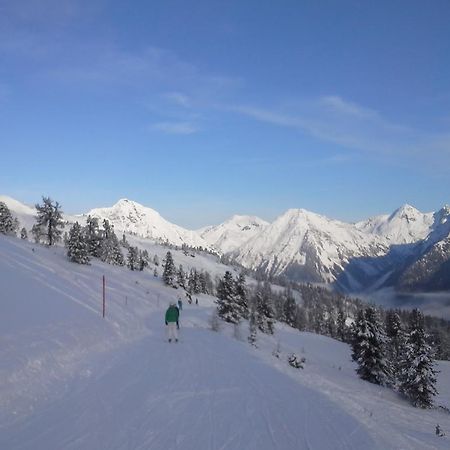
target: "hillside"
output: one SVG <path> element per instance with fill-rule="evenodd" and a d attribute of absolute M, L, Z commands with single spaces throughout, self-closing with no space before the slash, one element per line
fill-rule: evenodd
<path fill-rule="evenodd" d="M 0 371 L 0 448 L 9 449 L 187 449 L 339 449 L 443 449 L 449 447 L 449 439 L 434 436 L 434 428 L 437 422 L 447 431 L 448 415 L 438 410 L 416 410 L 390 390 L 366 383 L 357 378 L 347 345 L 325 337 L 278 326 L 275 337 L 258 337 L 258 350 L 245 343 L 246 329 L 241 327 L 242 340 L 234 338 L 232 329 L 224 325 L 219 333 L 211 332 L 208 323 L 213 307 L 212 297 L 200 296 L 200 306 L 186 305 L 182 312 L 180 344 L 167 344 L 164 338 L 163 314 L 169 301 L 175 298 L 177 291 L 164 286 L 148 272 L 135 272 L 94 261 L 91 266 L 80 266 L 67 261 L 62 248 L 49 249 L 0 235 L 0 280 L 2 300 L 0 304 Z M 450 363 L 440 363 L 438 404 L 450 407 Z M 291 350 L 306 358 L 305 368 L 297 371 L 286 364 L 285 357 Z M 107 319 L 101 318 L 101 278 L 104 273 L 107 281 Z M 280 360 L 271 355 L 278 342 L 282 352 Z"/>

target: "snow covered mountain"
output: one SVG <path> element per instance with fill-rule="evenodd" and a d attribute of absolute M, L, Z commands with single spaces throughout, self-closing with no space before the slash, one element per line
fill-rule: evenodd
<path fill-rule="evenodd" d="M 190 231 L 169 222 L 154 210 L 127 199 L 121 199 L 113 207 L 92 209 L 89 213 L 79 216 L 63 215 L 67 222 L 84 221 L 87 215 L 111 221 L 118 233 L 130 233 L 158 243 L 166 242 L 178 246 L 185 245 L 219 251 L 246 268 L 272 276 L 284 276 L 292 280 L 332 283 L 345 290 L 356 291 L 392 286 L 413 289 L 420 284 L 404 280 L 419 279 L 418 268 L 423 271 L 425 262 L 428 272 L 445 275 L 448 262 L 446 241 L 450 231 L 450 207 L 446 206 L 436 213 L 422 213 L 410 205 L 405 205 L 388 215 L 382 215 L 354 224 L 338 221 L 301 209 L 290 209 L 271 224 L 255 216 L 235 216 L 220 225 L 206 227 L 196 231 Z M 24 227 L 30 229 L 35 220 L 35 209 L 6 196 L 0 196 L 0 201 L 5 202 Z M 441 287 L 447 284 L 438 282 Z"/>
<path fill-rule="evenodd" d="M 284 275 L 289 278 L 297 281 L 330 282 L 334 281 L 339 273 L 343 271 L 349 260 L 356 257 L 373 256 L 383 256 L 388 250 L 387 240 L 374 234 L 361 231 L 351 224 L 329 219 L 323 216 L 301 209 L 290 209 L 256 235 L 235 252 L 234 256 L 237 262 L 250 269 L 263 272 L 271 276 L 277 276 Z"/>
<path fill-rule="evenodd" d="M 418 242 L 414 248 L 413 257 L 409 261 L 408 267 L 402 272 L 397 285 L 401 290 L 418 290 L 427 291 L 450 290 L 450 206 L 447 205 L 433 215 L 434 220 L 430 233 L 425 240 Z"/>
<path fill-rule="evenodd" d="M 225 254 L 235 251 L 239 248 L 246 242 L 267 227 L 269 223 L 255 216 L 235 215 L 232 218 L 216 226 L 210 226 L 197 230 L 201 237 L 211 245 Z"/>
<path fill-rule="evenodd" d="M 383 215 L 374 217 L 362 222 L 354 224 L 359 230 L 384 237 L 392 244 L 402 244 L 415 242 L 426 238 L 430 232 L 434 222 L 433 213 L 422 213 L 412 206 L 405 204 L 390 215 Z"/>
<path fill-rule="evenodd" d="M 450 207 L 446 206 L 432 215 L 432 223 L 428 226 L 429 232 L 425 238 L 414 242 L 392 245 L 385 256 L 359 259 L 354 259 L 338 279 L 338 285 L 347 290 L 373 290 L 385 287 L 394 287 L 399 291 L 419 291 L 424 292 L 450 289 L 450 282 L 448 277 L 450 265 Z"/>
<path fill-rule="evenodd" d="M 191 247 L 202 247 L 206 249 L 211 249 L 210 245 L 194 231 L 187 230 L 166 220 L 156 211 L 131 200 L 125 199 L 121 199 L 116 204 L 111 207 L 93 209 L 83 216 L 85 217 L 90 216 L 98 218 L 100 222 L 105 219 L 114 225 L 116 232 L 132 233 L 162 243 L 166 242 L 178 246 L 187 245 Z"/>

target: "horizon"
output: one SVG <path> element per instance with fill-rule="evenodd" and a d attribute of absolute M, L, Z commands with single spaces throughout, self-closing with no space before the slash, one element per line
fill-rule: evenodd
<path fill-rule="evenodd" d="M 251 214 L 239 213 L 235 213 L 229 216 L 222 221 L 217 223 L 208 223 L 196 228 L 190 228 L 178 223 L 154 208 L 150 205 L 144 204 L 133 199 L 122 197 L 116 200 L 111 205 L 95 206 L 83 212 L 77 211 L 67 211 L 64 207 L 64 203 L 50 195 L 44 195 L 44 197 L 49 197 L 54 201 L 58 201 L 64 214 L 72 216 L 84 216 L 94 209 L 99 209 L 110 208 L 114 206 L 122 200 L 130 201 L 146 208 L 150 208 L 160 214 L 163 219 L 167 220 L 173 224 L 180 226 L 188 230 L 194 231 L 211 226 L 217 226 L 231 219 L 235 216 L 255 217 L 264 220 L 269 223 L 273 223 L 277 219 L 285 214 L 290 210 L 302 210 L 325 217 L 332 220 L 336 220 L 344 223 L 353 224 L 365 221 L 378 216 L 389 216 L 401 209 L 405 207 L 411 207 L 417 210 L 422 214 L 431 214 L 436 212 L 445 207 L 449 207 L 449 204 L 443 204 L 438 210 L 432 211 L 423 211 L 410 204 L 406 203 L 403 204 L 391 211 L 386 211 L 372 216 L 362 217 L 358 220 L 352 221 L 346 221 L 335 217 L 327 216 L 316 211 L 303 208 L 288 208 L 273 218 L 267 218 Z M 22 200 L 0 192 L 0 202 L 2 197 L 5 197 L 18 202 L 26 206 L 34 208 L 36 203 L 40 203 L 43 196 L 37 201 L 30 203 L 22 201 Z"/>
<path fill-rule="evenodd" d="M 0 191 L 31 205 L 42 199 L 36 193 L 49 193 L 70 214 L 113 203 L 124 197 L 153 208 L 168 220 L 191 230 L 222 222 L 235 214 L 257 216 L 271 222 L 289 208 L 304 209 L 349 223 L 390 212 L 407 203 L 422 211 L 437 211 L 450 201 L 450 67 L 448 56 L 450 2 L 439 0 L 430 5 L 417 1 L 364 4 L 354 1 L 324 3 L 287 1 L 283 6 L 273 3 L 250 2 L 229 4 L 214 0 L 194 2 L 123 2 L 94 0 L 87 5 L 80 0 L 5 1 L 0 7 L 0 145 L 4 170 L 0 175 Z"/>

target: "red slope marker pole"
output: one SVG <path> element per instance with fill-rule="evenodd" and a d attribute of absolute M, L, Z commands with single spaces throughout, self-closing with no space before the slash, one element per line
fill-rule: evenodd
<path fill-rule="evenodd" d="M 103 304 L 102 313 L 104 319 L 105 317 L 105 277 L 103 274 Z"/>

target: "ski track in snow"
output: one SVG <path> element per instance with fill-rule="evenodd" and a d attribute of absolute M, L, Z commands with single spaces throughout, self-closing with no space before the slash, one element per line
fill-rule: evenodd
<path fill-rule="evenodd" d="M 149 449 L 299 449 L 304 440 L 314 442 L 303 448 L 326 448 L 332 442 L 340 444 L 334 448 L 358 449 L 364 440 L 366 448 L 372 448 L 370 436 L 361 434 L 349 445 L 343 444 L 345 429 L 340 431 L 330 426 L 325 408 L 313 408 L 313 403 L 329 403 L 322 395 L 299 385 L 256 359 L 247 346 L 216 333 L 196 327 L 182 328 L 182 340 L 177 344 L 165 343 L 161 311 L 154 314 L 148 324 L 157 332 L 117 352 L 108 368 L 86 379 L 73 381 L 66 394 L 3 431 L 0 440 L 0 447 L 11 449 Z M 356 423 L 354 419 L 341 410 L 345 422 Z M 305 431 L 296 425 L 303 422 L 310 424 Z M 235 364 L 229 365 L 229 359 L 235 359 Z"/>

